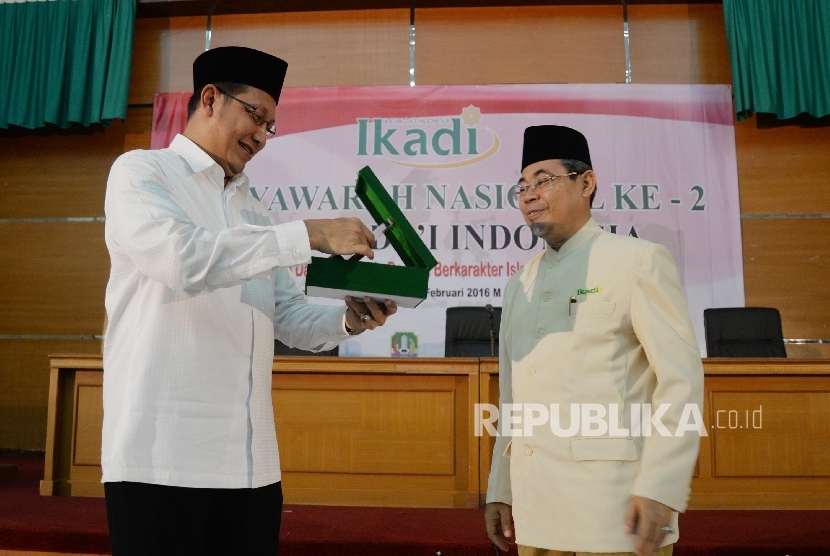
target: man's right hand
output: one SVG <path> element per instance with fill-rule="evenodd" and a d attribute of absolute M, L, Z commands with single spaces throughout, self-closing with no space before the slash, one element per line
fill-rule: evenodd
<path fill-rule="evenodd" d="M 322 219 L 304 220 L 308 232 L 311 249 L 334 255 L 344 255 L 359 254 L 370 259 L 374 259 L 374 254 L 371 248 L 375 245 L 375 240 L 371 231 L 357 218 L 338 218 L 334 219 Z"/>
<path fill-rule="evenodd" d="M 486 504 L 485 511 L 485 519 L 487 534 L 491 541 L 500 549 L 506 552 L 514 541 L 514 529 L 512 515 L 512 506 L 503 503 L 496 502 Z"/>

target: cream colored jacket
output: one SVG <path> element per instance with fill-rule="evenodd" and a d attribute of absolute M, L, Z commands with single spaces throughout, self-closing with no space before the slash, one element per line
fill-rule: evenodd
<path fill-rule="evenodd" d="M 675 435 L 679 422 L 695 423 L 685 405 L 694 403 L 702 414 L 703 368 L 684 296 L 672 257 L 663 246 L 634 238 L 604 232 L 592 219 L 556 252 L 548 247 L 511 278 L 505 290 L 500 337 L 500 417 L 486 501 L 512 504 L 517 543 L 528 546 L 567 551 L 608 552 L 633 551 L 633 539 L 624 532 L 624 513 L 631 494 L 652 499 L 684 512 L 699 447 L 698 431 Z M 541 404 L 550 410 L 551 404 L 559 404 L 559 435 L 553 432 L 549 422 L 528 429 L 532 436 L 505 435 L 507 428 L 524 432 L 528 416 L 541 421 L 543 411 L 527 404 Z M 647 437 L 644 425 L 636 432 L 637 417 L 632 417 L 632 404 L 643 423 L 645 408 L 636 404 L 651 404 L 652 416 L 663 403 L 671 404 L 660 420 L 672 436 L 662 436 L 655 424 Z M 596 437 L 602 425 L 581 420 L 579 429 L 570 437 L 571 404 L 578 404 L 579 415 L 597 416 L 603 411 L 587 404 L 603 406 L 608 430 Z M 525 404 L 508 419 L 505 404 Z M 677 541 L 678 532 L 665 537 L 663 545 Z M 677 532 L 677 513 L 671 519 Z"/>

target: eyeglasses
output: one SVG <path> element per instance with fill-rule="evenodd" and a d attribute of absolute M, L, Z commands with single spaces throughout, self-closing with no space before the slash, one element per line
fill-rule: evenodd
<path fill-rule="evenodd" d="M 509 192 L 514 199 L 514 200 L 518 200 L 530 190 L 537 194 L 547 190 L 553 186 L 554 180 L 579 174 L 579 172 L 575 171 L 560 175 L 556 175 L 544 174 L 534 179 L 527 185 L 519 183 L 510 188 Z"/>
<path fill-rule="evenodd" d="M 219 92 L 228 97 L 242 104 L 256 125 L 261 127 L 261 126 L 265 125 L 266 137 L 272 137 L 276 134 L 275 122 L 269 122 L 259 114 L 259 108 L 232 95 L 220 88 L 214 85 Z"/>

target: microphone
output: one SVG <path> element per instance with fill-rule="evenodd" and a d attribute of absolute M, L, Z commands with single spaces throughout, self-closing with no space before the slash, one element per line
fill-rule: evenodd
<path fill-rule="evenodd" d="M 492 305 L 488 303 L 485 307 L 489 314 L 489 333 L 490 337 L 491 357 L 495 357 L 495 343 L 496 335 L 494 323 L 495 316 L 494 313 L 494 309 Z"/>

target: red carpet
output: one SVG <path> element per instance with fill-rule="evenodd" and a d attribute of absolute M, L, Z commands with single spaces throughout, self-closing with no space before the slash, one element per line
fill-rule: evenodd
<path fill-rule="evenodd" d="M 57 497 L 40 497 L 39 492 L 39 482 L 43 477 L 44 461 L 42 457 L 19 457 L 15 458 L 0 458 L 0 463 L 10 463 L 18 466 L 18 480 L 0 485 L 0 549 L 40 551 L 57 551 L 93 553 L 106 553 L 110 551 L 104 499 Z"/>
<path fill-rule="evenodd" d="M 437 556 L 491 556 L 495 555 L 483 529 L 483 511 L 459 509 L 420 509 L 309 506 L 288 505 L 283 518 L 281 556 Z M 19 465 L 18 481 L 0 485 L 0 549 L 62 552 L 109 553 L 104 499 L 54 497 L 41 497 L 38 493 L 38 484 L 43 475 L 43 459 L 29 457 L 6 458 L 0 461 Z M 830 511 L 690 511 L 680 517 L 682 537 L 675 549 L 674 556 L 830 556 Z"/>

